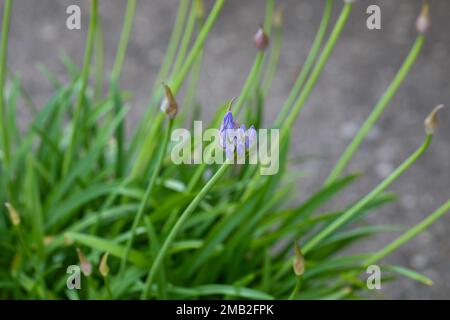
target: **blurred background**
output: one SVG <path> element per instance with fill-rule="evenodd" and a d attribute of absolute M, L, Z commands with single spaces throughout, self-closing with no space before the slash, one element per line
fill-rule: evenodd
<path fill-rule="evenodd" d="M 303 199 L 321 184 L 348 143 L 389 84 L 415 40 L 415 20 L 421 5 L 420 0 L 358 0 L 355 5 L 349 21 L 310 99 L 297 122 L 292 141 L 292 154 L 303 159 L 298 168 L 307 174 L 299 183 L 299 201 Z M 394 99 L 351 163 L 350 169 L 366 173 L 359 183 L 336 204 L 343 204 L 361 197 L 420 145 L 423 137 L 423 120 L 436 104 L 450 104 L 450 37 L 450 0 L 431 0 L 432 28 L 423 52 Z M 45 65 L 63 81 L 68 79 L 59 56 L 65 53 L 81 65 L 83 57 L 89 12 L 89 1 L 61 0 L 20 0 L 14 2 L 9 47 L 9 65 L 13 72 L 21 76 L 25 88 L 38 106 L 48 100 L 52 93 L 51 86 L 39 70 L 38 65 Z M 209 119 L 219 104 L 232 97 L 238 95 L 256 54 L 252 39 L 258 25 L 263 23 L 265 0 L 228 0 L 206 44 L 198 100 L 204 108 L 203 120 Z M 411 226 L 433 211 L 450 197 L 450 108 L 441 113 L 441 125 L 430 149 L 390 190 L 400 194 L 399 200 L 369 217 L 370 222 Z M 178 0 L 140 0 L 122 76 L 122 87 L 133 92 L 128 125 L 132 127 L 148 105 L 150 92 L 164 54 L 178 6 Z M 386 261 L 415 269 L 432 278 L 435 285 L 428 287 L 404 278 L 394 284 L 382 284 L 382 289 L 375 295 L 384 298 L 450 299 L 450 214 L 441 220 L 390 257 Z M 280 67 L 276 75 L 266 106 L 266 122 L 271 123 L 280 109 L 308 53 L 320 20 L 325 0 L 277 0 L 285 9 L 285 22 Z M 122 25 L 125 1 L 104 1 L 100 2 L 105 40 L 106 69 L 111 69 Z M 82 30 L 66 30 L 66 7 L 71 4 L 79 4 L 82 12 Z M 372 3 L 381 7 L 382 30 L 368 30 L 366 26 L 366 9 Z M 353 250 L 367 250 L 380 248 L 394 238 L 394 235 L 385 235 L 363 243 Z M 339 13 L 343 0 L 335 0 L 334 20 Z M 22 125 L 26 126 L 29 115 L 23 107 L 21 113 Z M 207 7 L 211 6 L 213 0 L 205 0 Z"/>

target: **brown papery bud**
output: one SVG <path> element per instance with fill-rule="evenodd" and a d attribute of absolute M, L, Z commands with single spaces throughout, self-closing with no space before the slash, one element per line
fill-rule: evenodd
<path fill-rule="evenodd" d="M 294 253 L 295 255 L 293 263 L 293 268 L 296 275 L 299 276 L 303 275 L 303 274 L 305 270 L 305 260 L 300 248 L 297 243 L 295 243 L 294 248 Z"/>
<path fill-rule="evenodd" d="M 176 115 L 178 111 L 178 106 L 173 95 L 171 90 L 169 86 L 164 83 L 163 84 L 165 92 L 165 97 L 162 102 L 161 107 L 161 111 L 165 112 L 169 117 L 169 118 L 173 119 Z"/>
<path fill-rule="evenodd" d="M 11 204 L 7 202 L 5 205 L 7 209 L 9 214 L 9 218 L 13 226 L 18 226 L 21 224 L 21 220 L 20 216 L 16 210 Z"/>
<path fill-rule="evenodd" d="M 100 274 L 104 277 L 107 277 L 109 273 L 109 267 L 107 263 L 107 261 L 109 253 L 105 253 L 102 257 L 101 262 L 100 260 L 99 270 Z"/>
<path fill-rule="evenodd" d="M 445 106 L 441 104 L 434 108 L 433 110 L 424 121 L 425 129 L 426 133 L 430 135 L 434 134 L 435 131 L 438 125 L 438 120 L 437 113 Z"/>
<path fill-rule="evenodd" d="M 254 37 L 254 43 L 257 49 L 261 51 L 264 51 L 267 47 L 269 43 L 269 38 L 265 32 L 264 31 L 262 27 L 260 27 L 256 33 Z"/>
<path fill-rule="evenodd" d="M 276 28 L 281 28 L 283 24 L 284 20 L 284 9 L 283 7 L 279 7 L 275 10 L 273 18 L 273 26 Z"/>
<path fill-rule="evenodd" d="M 80 266 L 81 270 L 85 276 L 90 276 L 92 272 L 92 266 L 88 259 L 86 257 L 81 250 L 82 249 L 76 248 L 77 253 L 80 261 Z"/>
<path fill-rule="evenodd" d="M 431 22 L 430 13 L 430 8 L 428 2 L 424 2 L 424 3 L 422 7 L 421 12 L 416 21 L 416 28 L 419 33 L 424 34 L 429 30 Z"/>

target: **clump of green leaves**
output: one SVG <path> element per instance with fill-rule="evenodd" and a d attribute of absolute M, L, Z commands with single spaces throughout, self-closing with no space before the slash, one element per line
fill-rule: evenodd
<path fill-rule="evenodd" d="M 299 205 L 291 205 L 300 175 L 292 171 L 288 155 L 290 134 L 345 26 L 353 7 L 352 1 L 345 1 L 334 27 L 329 27 L 335 0 L 328 0 L 308 57 L 273 126 L 280 129 L 281 158 L 279 174 L 261 177 L 255 165 L 174 165 L 168 157 L 170 150 L 169 136 L 173 129 L 184 125 L 198 109 L 196 94 L 202 62 L 204 44 L 224 5 L 225 0 L 216 0 L 207 17 L 201 0 L 181 0 L 165 57 L 159 72 L 146 113 L 130 137 L 125 136 L 126 102 L 130 95 L 120 89 L 120 77 L 136 8 L 136 0 L 128 0 L 114 67 L 110 74 L 107 92 L 103 92 L 103 53 L 101 23 L 97 0 L 93 0 L 84 61 L 81 70 L 67 57 L 65 61 L 71 81 L 61 84 L 49 71 L 45 72 L 54 85 L 55 93 L 44 106 L 35 109 L 17 77 L 8 77 L 6 53 L 12 0 L 5 0 L 0 55 L 0 202 L 5 203 L 0 220 L 0 298 L 25 299 L 29 298 L 110 299 L 158 298 L 164 299 L 227 298 L 260 299 L 319 299 L 356 298 L 364 295 L 365 282 L 361 276 L 367 266 L 378 263 L 450 210 L 450 201 L 379 251 L 348 255 L 344 249 L 355 242 L 382 232 L 397 232 L 399 228 L 389 225 L 368 226 L 361 224 L 365 216 L 396 199 L 387 190 L 391 183 L 400 178 L 429 147 L 436 127 L 436 109 L 427 120 L 424 140 L 414 152 L 387 177 L 359 200 L 332 211 L 324 211 L 324 206 L 363 176 L 356 174 L 343 174 L 358 148 L 400 87 L 423 47 L 429 19 L 427 4 L 418 20 L 418 37 L 398 73 L 321 188 Z M 280 57 L 283 17 L 274 0 L 267 0 L 264 26 L 255 35 L 256 56 L 233 110 L 258 127 L 263 121 L 265 104 Z M 382 266 L 386 282 L 399 274 L 430 285 L 432 280 L 411 270 L 398 266 Z M 34 117 L 23 134 L 18 128 L 16 108 L 21 100 L 29 104 Z M 67 288 L 67 266 L 80 265 L 83 272 L 80 291 Z M 210 126 L 218 127 L 227 107 L 226 103 L 220 106 Z M 88 82 L 91 72 L 96 80 L 93 86 Z M 184 85 L 187 91 L 182 99 L 179 92 Z"/>

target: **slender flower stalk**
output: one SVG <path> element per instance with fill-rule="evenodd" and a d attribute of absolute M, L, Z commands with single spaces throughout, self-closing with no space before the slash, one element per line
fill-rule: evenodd
<path fill-rule="evenodd" d="M 163 80 L 167 78 L 172 63 L 173 63 L 177 50 L 179 44 L 182 37 L 185 22 L 189 7 L 189 0 L 182 0 L 180 2 L 174 27 L 170 36 L 169 41 L 168 47 L 164 56 L 164 59 L 161 65 L 161 67 L 156 79 L 154 87 L 152 91 L 152 96 L 158 90 L 160 90 L 160 84 Z"/>
<path fill-rule="evenodd" d="M 178 74 L 175 77 L 171 86 L 174 96 L 178 93 L 188 73 L 205 43 L 207 37 L 212 28 L 215 23 L 220 12 L 222 8 L 225 3 L 225 0 L 217 0 L 215 3 L 213 8 L 197 38 L 183 65 L 180 69 Z"/>
<path fill-rule="evenodd" d="M 355 204 L 351 208 L 314 236 L 303 246 L 303 252 L 306 254 L 316 247 L 319 243 L 334 232 L 341 227 L 356 215 L 362 209 L 385 190 L 397 179 L 413 165 L 428 148 L 431 143 L 437 118 L 436 113 L 441 107 L 439 106 L 432 112 L 425 122 L 426 135 L 424 141 L 421 146 L 386 178 L 379 184 L 368 194 Z M 434 127 L 430 127 L 431 123 Z"/>
<path fill-rule="evenodd" d="M 299 114 L 310 95 L 322 71 L 338 40 L 352 10 L 353 4 L 349 2 L 346 2 L 338 19 L 322 52 L 303 89 L 298 99 L 294 105 L 285 122 L 281 131 L 281 136 L 280 140 L 286 139 L 288 133 L 292 127 Z"/>
<path fill-rule="evenodd" d="M 319 53 L 324 38 L 330 21 L 333 7 L 333 0 L 327 0 L 321 21 L 316 35 L 313 42 L 311 49 L 303 66 L 286 101 L 283 105 L 281 110 L 275 121 L 275 127 L 280 127 L 285 120 L 288 114 L 291 107 L 295 101 L 309 74 Z"/>
<path fill-rule="evenodd" d="M 449 200 L 434 212 L 419 223 L 407 231 L 382 249 L 377 252 L 368 258 L 363 264 L 364 268 L 377 262 L 390 254 L 422 232 L 435 222 L 445 214 L 450 211 L 450 200 Z"/>
<path fill-rule="evenodd" d="M 143 214 L 153 190 L 154 185 L 162 164 L 162 161 L 168 145 L 170 134 L 173 124 L 173 118 L 170 118 L 169 123 L 166 129 L 164 136 L 156 162 L 151 176 L 144 195 L 142 199 L 137 213 L 133 221 L 131 229 L 131 235 L 126 244 L 125 251 L 122 257 L 119 271 L 119 275 L 123 273 L 126 265 L 131 248 L 136 234 L 136 230 L 139 224 L 142 219 Z"/>
<path fill-rule="evenodd" d="M 369 116 L 359 130 L 342 155 L 326 180 L 325 185 L 328 185 L 336 180 L 340 176 L 347 166 L 355 153 L 383 112 L 389 104 L 405 78 L 408 74 L 417 58 L 422 50 L 425 42 L 425 38 L 423 34 L 420 34 L 417 38 L 407 57 L 390 85 Z"/>
<path fill-rule="evenodd" d="M 101 98 L 103 94 L 104 60 L 104 38 L 102 25 L 102 21 L 100 12 L 98 12 L 96 31 L 95 37 L 94 56 L 95 65 L 94 66 L 95 71 L 94 72 L 95 76 L 94 93 L 94 101 L 98 102 Z"/>
<path fill-rule="evenodd" d="M 130 35 L 132 30 L 136 7 L 136 0 L 128 0 L 124 18 L 124 21 L 114 63 L 110 81 L 110 90 L 114 98 L 114 113 L 117 115 L 122 107 L 122 102 L 118 87 L 128 45 Z M 125 121 L 122 121 L 117 128 L 115 134 L 117 146 L 116 176 L 120 177 L 123 175 L 124 165 L 124 157 L 125 149 L 124 151 L 125 129 Z"/>
<path fill-rule="evenodd" d="M 91 0 L 91 14 L 88 33 L 83 66 L 80 77 L 80 89 L 77 102 L 75 106 L 70 142 L 64 158 L 62 170 L 63 176 L 67 174 L 73 159 L 78 132 L 78 127 L 81 119 L 83 104 L 86 88 L 88 83 L 91 59 L 95 37 L 97 20 L 98 0 Z"/>
<path fill-rule="evenodd" d="M 279 7 L 275 12 L 273 19 L 274 20 L 273 25 L 273 43 L 271 51 L 267 69 L 262 86 L 262 92 L 265 98 L 268 93 L 272 83 L 273 79 L 278 68 L 279 61 L 281 53 L 282 42 L 283 20 L 283 10 Z"/>
<path fill-rule="evenodd" d="M 194 0 L 192 2 L 190 11 L 186 25 L 184 29 L 184 34 L 181 41 L 179 48 L 177 57 L 175 61 L 172 73 L 174 76 L 178 73 L 186 57 L 187 52 L 194 32 L 196 20 L 197 20 L 198 10 Z"/>
<path fill-rule="evenodd" d="M 168 235 L 161 247 L 153 263 L 151 268 L 148 273 L 143 292 L 141 298 L 145 299 L 148 298 L 153 281 L 155 276 L 159 270 L 159 268 L 165 257 L 169 248 L 176 237 L 181 228 L 200 203 L 212 188 L 223 176 L 226 172 L 229 167 L 230 162 L 226 161 L 217 171 L 204 186 L 180 216 Z"/>
<path fill-rule="evenodd" d="M 2 127 L 1 137 L 3 156 L 5 165 L 8 166 L 10 159 L 10 144 L 8 131 L 7 118 L 4 93 L 5 93 L 5 84 L 7 69 L 7 64 L 8 38 L 10 23 L 11 10 L 12 2 L 11 0 L 5 0 L 2 29 L 1 41 L 0 54 L 0 124 Z"/>
<path fill-rule="evenodd" d="M 128 0 L 124 18 L 124 21 L 122 29 L 118 47 L 111 75 L 111 78 L 118 80 L 120 77 L 128 45 L 130 35 L 132 30 L 134 17 L 136 10 L 136 0 Z"/>

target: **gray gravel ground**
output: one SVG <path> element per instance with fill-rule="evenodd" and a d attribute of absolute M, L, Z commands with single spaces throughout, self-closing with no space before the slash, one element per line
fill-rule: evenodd
<path fill-rule="evenodd" d="M 296 155 L 318 157 L 317 161 L 305 161 L 300 168 L 309 174 L 300 183 L 301 199 L 319 186 L 348 142 L 352 134 L 362 122 L 387 87 L 415 39 L 414 21 L 420 7 L 420 0 L 361 0 L 356 3 L 349 22 L 294 131 L 293 148 Z M 450 61 L 449 56 L 450 0 L 431 0 L 433 24 L 424 52 L 387 110 L 351 164 L 351 169 L 366 172 L 364 178 L 343 200 L 348 201 L 364 194 L 420 144 L 423 136 L 423 120 L 432 107 L 440 103 L 450 104 Z M 51 96 L 51 88 L 36 67 L 41 63 L 65 79 L 64 68 L 58 57 L 64 52 L 81 64 L 88 21 L 89 2 L 69 0 L 14 0 L 10 39 L 9 58 L 11 68 L 22 77 L 25 87 L 39 106 Z M 203 118 L 209 118 L 216 107 L 226 99 L 238 95 L 255 55 L 251 40 L 256 28 L 264 18 L 264 0 L 228 0 L 207 43 L 205 59 L 198 98 L 206 110 Z M 370 218 L 372 223 L 413 225 L 449 198 L 450 184 L 450 108 L 442 112 L 441 126 L 430 150 L 414 167 L 391 188 L 402 196 L 397 203 L 389 206 Z M 142 114 L 147 104 L 150 89 L 162 58 L 177 8 L 177 0 L 140 0 L 121 84 L 136 93 L 132 102 L 131 126 Z M 447 236 L 450 231 L 450 214 L 386 260 L 419 270 L 434 280 L 434 286 L 426 287 L 408 280 L 402 280 L 394 285 L 383 286 L 381 296 L 387 298 L 411 299 L 450 298 L 450 243 Z M 307 54 L 320 19 L 324 2 L 319 0 L 278 0 L 286 9 L 284 39 L 281 64 L 269 97 L 267 121 L 271 121 L 279 110 Z M 120 32 L 125 1 L 100 1 L 105 33 L 106 67 L 111 67 Z M 80 4 L 83 16 L 81 31 L 70 31 L 65 28 L 66 6 L 76 3 Z M 370 31 L 365 27 L 366 9 L 371 4 L 378 4 L 382 10 L 382 30 Z M 392 236 L 384 236 L 358 246 L 358 249 L 376 249 L 391 240 Z M 339 12 L 342 1 L 336 0 L 334 19 Z M 24 124 L 29 116 L 25 110 L 20 113 Z"/>

